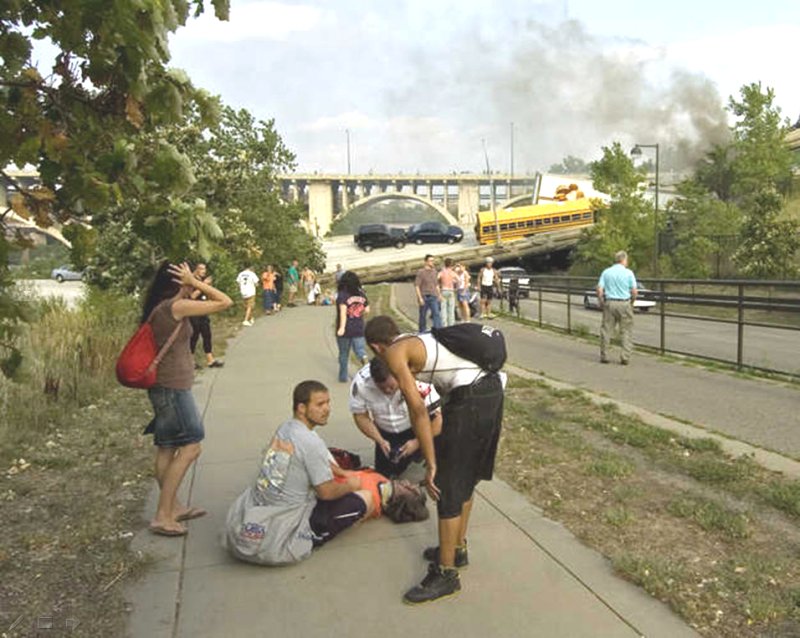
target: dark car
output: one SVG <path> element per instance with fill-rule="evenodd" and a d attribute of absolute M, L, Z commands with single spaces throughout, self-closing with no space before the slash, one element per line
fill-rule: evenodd
<path fill-rule="evenodd" d="M 463 233 L 462 229 L 456 226 L 449 226 L 439 222 L 426 222 L 410 226 L 406 234 L 408 242 L 412 242 L 417 244 L 430 243 L 443 243 L 452 244 L 456 242 L 460 242 L 463 238 Z"/>
<path fill-rule="evenodd" d="M 367 224 L 359 226 L 357 233 L 354 236 L 354 242 L 362 249 L 367 252 L 377 247 L 392 246 L 398 248 L 403 248 L 406 244 L 406 235 L 404 229 L 391 227 L 386 224 Z"/>
<path fill-rule="evenodd" d="M 520 267 L 501 267 L 498 271 L 504 296 L 507 296 L 512 289 L 516 288 L 516 295 L 521 298 L 529 298 L 530 290 L 531 275 Z"/>

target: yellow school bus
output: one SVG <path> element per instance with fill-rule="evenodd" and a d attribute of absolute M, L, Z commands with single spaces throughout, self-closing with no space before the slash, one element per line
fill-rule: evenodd
<path fill-rule="evenodd" d="M 594 215 L 589 198 L 582 198 L 570 201 L 555 201 L 495 211 L 501 242 L 524 238 L 538 233 L 590 225 L 594 223 Z M 481 245 L 497 242 L 497 232 L 494 212 L 490 211 L 478 212 L 476 227 L 476 237 Z"/>

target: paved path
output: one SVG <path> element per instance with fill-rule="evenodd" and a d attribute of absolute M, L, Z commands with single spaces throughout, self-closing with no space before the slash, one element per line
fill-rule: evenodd
<path fill-rule="evenodd" d="M 755 379 L 641 354 L 634 354 L 631 365 L 624 367 L 615 363 L 604 365 L 599 363 L 599 345 L 550 331 L 530 328 L 500 319 L 496 323 L 501 326 L 510 344 L 509 362 L 520 367 L 639 407 L 652 412 L 690 423 L 800 460 L 800 391 L 797 386 L 766 380 Z M 395 288 L 397 303 L 405 314 L 416 317 L 417 312 L 413 289 L 410 284 L 396 284 Z"/>
<path fill-rule="evenodd" d="M 336 383 L 336 361 L 330 308 L 301 307 L 259 320 L 253 328 L 243 329 L 229 347 L 225 368 L 202 374 L 194 390 L 203 409 L 207 433 L 203 454 L 187 486 L 189 502 L 209 508 L 210 516 L 190 522 L 190 535 L 184 539 L 155 538 L 143 530 L 134 546 L 157 557 L 151 571 L 128 594 L 133 607 L 128 635 L 138 638 L 237 638 L 287 635 L 305 638 L 340 636 L 393 638 L 457 636 L 461 638 L 568 637 L 678 637 L 696 635 L 666 607 L 612 574 L 609 564 L 499 480 L 480 484 L 470 532 L 470 565 L 463 575 L 461 595 L 419 608 L 401 604 L 402 592 L 418 582 L 426 569 L 420 551 L 435 540 L 435 520 L 398 526 L 387 520 L 371 521 L 342 535 L 301 564 L 282 568 L 258 567 L 234 561 L 220 548 L 219 535 L 229 503 L 254 477 L 261 449 L 280 422 L 289 416 L 291 390 L 298 381 L 312 377 L 329 384 L 334 402 L 330 423 L 319 431 L 328 444 L 353 449 L 370 461 L 371 447 L 355 428 L 347 411 L 347 385 Z"/>

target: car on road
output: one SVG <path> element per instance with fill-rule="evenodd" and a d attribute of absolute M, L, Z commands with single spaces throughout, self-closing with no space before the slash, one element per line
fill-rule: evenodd
<path fill-rule="evenodd" d="M 391 246 L 400 249 L 406 245 L 406 234 L 403 228 L 390 227 L 386 224 L 366 224 L 360 226 L 354 236 L 354 241 L 358 247 L 366 252 L 370 252 L 373 248 Z"/>
<path fill-rule="evenodd" d="M 654 299 L 655 293 L 637 283 L 637 288 L 638 292 L 636 300 L 634 302 L 634 311 L 647 312 L 652 308 L 656 306 L 656 302 Z M 600 310 L 600 306 L 596 290 L 586 290 L 584 294 L 583 302 L 584 308 Z"/>
<path fill-rule="evenodd" d="M 56 280 L 57 282 L 62 283 L 65 281 L 79 281 L 84 279 L 85 275 L 85 271 L 78 271 L 67 265 L 63 265 L 56 268 L 51 271 L 51 278 Z"/>
<path fill-rule="evenodd" d="M 519 267 L 500 267 L 498 272 L 504 297 L 507 297 L 510 289 L 515 286 L 518 291 L 518 297 L 523 298 L 528 298 L 530 294 L 531 275 L 523 268 Z"/>
<path fill-rule="evenodd" d="M 420 244 L 427 243 L 444 243 L 451 244 L 462 241 L 464 235 L 463 230 L 457 226 L 449 225 L 439 222 L 423 222 L 409 227 L 406 233 L 407 241 L 410 243 Z"/>

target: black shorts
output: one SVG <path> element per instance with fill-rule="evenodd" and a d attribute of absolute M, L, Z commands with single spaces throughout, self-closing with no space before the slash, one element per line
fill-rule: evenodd
<path fill-rule="evenodd" d="M 501 380 L 497 374 L 490 374 L 470 386 L 459 387 L 449 393 L 443 407 L 443 426 L 441 434 L 434 439 L 437 468 L 435 482 L 441 491 L 441 497 L 437 504 L 437 510 L 440 518 L 454 518 L 461 514 L 463 506 L 472 496 L 476 484 L 481 480 L 491 480 L 502 423 L 504 394 Z"/>
<path fill-rule="evenodd" d="M 493 296 L 493 286 L 489 285 L 490 286 L 482 285 L 480 287 L 480 299 L 486 299 L 491 300 Z"/>
<path fill-rule="evenodd" d="M 334 500 L 323 500 L 319 499 L 310 516 L 310 525 L 314 535 L 313 546 L 318 547 L 326 543 L 337 535 L 363 518 L 366 513 L 366 503 L 362 498 L 354 493 L 349 493 L 342 497 Z"/>

